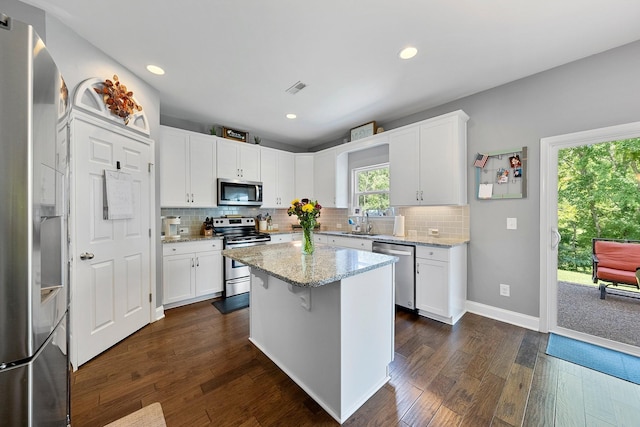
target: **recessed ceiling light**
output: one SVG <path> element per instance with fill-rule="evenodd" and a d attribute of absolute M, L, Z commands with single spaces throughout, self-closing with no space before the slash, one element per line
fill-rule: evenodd
<path fill-rule="evenodd" d="M 417 53 L 418 52 L 417 48 L 413 47 L 407 47 L 400 51 L 399 56 L 402 59 L 410 59 L 414 57 Z"/>
<path fill-rule="evenodd" d="M 297 118 L 297 115 L 292 113 L 288 113 L 290 114 L 286 114 L 286 118 L 290 119 L 294 119 Z"/>
<path fill-rule="evenodd" d="M 147 70 L 152 73 L 158 75 L 164 75 L 165 73 L 165 72 L 161 67 L 153 65 L 147 65 Z"/>

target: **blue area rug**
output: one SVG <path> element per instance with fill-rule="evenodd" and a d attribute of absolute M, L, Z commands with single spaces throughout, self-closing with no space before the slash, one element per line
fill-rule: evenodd
<path fill-rule="evenodd" d="M 613 376 L 632 382 L 636 384 L 640 384 L 640 358 L 630 355 L 573 339 L 553 334 L 550 334 L 546 353 L 551 356 L 555 357 Z"/>

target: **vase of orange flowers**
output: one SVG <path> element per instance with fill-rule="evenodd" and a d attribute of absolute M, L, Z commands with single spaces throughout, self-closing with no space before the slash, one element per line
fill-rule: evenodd
<path fill-rule="evenodd" d="M 306 198 L 302 199 L 294 199 L 291 204 L 287 212 L 289 216 L 296 215 L 302 228 L 303 233 L 302 248 L 302 254 L 312 254 L 314 251 L 313 231 L 317 223 L 316 220 L 320 215 L 322 207 L 317 201 L 312 201 Z"/>

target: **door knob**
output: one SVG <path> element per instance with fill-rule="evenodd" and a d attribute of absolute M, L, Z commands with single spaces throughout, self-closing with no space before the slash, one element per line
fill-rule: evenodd
<path fill-rule="evenodd" d="M 83 260 L 89 260 L 94 258 L 94 254 L 92 253 L 83 253 L 80 255 L 80 259 Z"/>

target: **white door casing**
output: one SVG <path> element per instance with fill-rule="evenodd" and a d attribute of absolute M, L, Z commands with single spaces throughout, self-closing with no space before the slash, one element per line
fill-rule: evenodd
<path fill-rule="evenodd" d="M 556 136 L 540 139 L 540 166 L 541 170 L 540 195 L 540 315 L 539 332 L 556 332 L 560 334 L 631 354 L 639 355 L 636 347 L 558 327 L 557 322 L 557 275 L 558 239 L 557 235 L 558 219 L 558 211 L 557 194 L 558 182 L 557 177 L 558 153 L 560 149 L 640 137 L 640 121 L 626 124 Z"/>
<path fill-rule="evenodd" d="M 72 326 L 71 358 L 75 369 L 100 353 L 149 323 L 152 315 L 152 282 L 153 278 L 151 248 L 152 203 L 153 175 L 150 171 L 153 157 L 152 141 L 120 130 L 116 127 L 81 115 L 74 115 L 71 126 L 72 180 L 71 216 L 72 220 L 72 298 L 71 302 Z M 134 218 L 119 220 L 104 220 L 103 212 L 104 170 L 117 170 L 117 162 L 121 163 L 119 171 L 132 175 Z"/>

